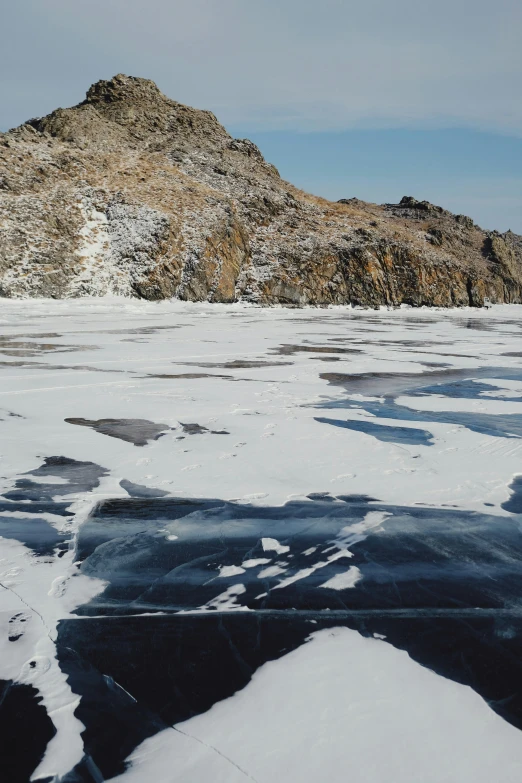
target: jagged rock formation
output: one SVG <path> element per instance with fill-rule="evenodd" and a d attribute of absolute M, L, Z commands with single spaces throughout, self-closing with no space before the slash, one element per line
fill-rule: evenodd
<path fill-rule="evenodd" d="M 115 294 L 153 299 L 169 298 L 230 302 L 240 299 L 267 304 L 309 304 L 349 303 L 371 306 L 382 304 L 481 305 L 486 296 L 497 302 L 522 302 L 522 236 L 484 232 L 469 219 L 407 196 L 397 205 L 380 206 L 350 199 L 334 203 L 301 192 L 283 180 L 251 141 L 233 139 L 210 112 L 192 109 L 164 97 L 152 81 L 120 75 L 90 87 L 85 101 L 71 109 L 60 109 L 0 136 L 0 295 L 10 297 L 69 297 Z"/>

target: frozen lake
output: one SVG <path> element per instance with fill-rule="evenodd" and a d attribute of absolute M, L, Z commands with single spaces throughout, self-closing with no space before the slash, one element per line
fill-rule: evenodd
<path fill-rule="evenodd" d="M 108 300 L 2 302 L 0 337 L 0 727 L 9 782 L 96 783 L 100 781 L 206 783 L 317 781 L 369 783 L 520 783 L 522 769 L 522 306 L 497 306 L 487 310 L 297 310 Z"/>

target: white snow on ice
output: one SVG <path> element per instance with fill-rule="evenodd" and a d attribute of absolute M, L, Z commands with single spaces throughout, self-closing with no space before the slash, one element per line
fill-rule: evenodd
<path fill-rule="evenodd" d="M 491 368 L 490 391 L 472 400 L 435 396 L 414 397 L 399 389 L 399 402 L 414 410 L 512 414 L 522 412 L 522 403 L 502 398 L 520 395 L 520 382 L 497 379 L 496 367 L 521 368 L 520 345 L 522 306 L 493 307 L 487 311 L 384 310 L 364 312 L 344 308 L 292 310 L 170 302 L 152 303 L 109 297 L 105 299 L 2 301 L 0 359 L 0 492 L 7 493 L 24 474 L 41 466 L 44 457 L 60 455 L 101 465 L 108 473 L 94 492 L 69 495 L 72 518 L 37 515 L 73 538 L 95 503 L 104 499 L 129 496 L 119 484 L 122 479 L 179 497 L 223 498 L 240 504 L 276 506 L 315 492 L 367 495 L 393 505 L 452 505 L 469 510 L 506 515 L 499 506 L 509 497 L 509 479 L 521 471 L 522 439 L 494 437 L 441 421 L 422 424 L 371 418 L 372 422 L 426 429 L 433 434 L 433 446 L 382 442 L 367 434 L 318 423 L 319 404 L 342 403 L 350 392 L 321 378 L 320 373 L 416 373 L 429 383 L 434 363 L 471 374 L 476 367 Z M 389 645 L 342 630 L 335 636 L 320 636 L 279 661 L 267 664 L 241 693 L 190 723 L 190 728 L 233 759 L 259 782 L 351 778 L 361 783 L 386 780 L 416 783 L 515 781 L 520 779 L 520 734 L 491 711 L 475 693 L 426 671 Z M 79 574 L 72 547 L 62 556 L 39 557 L 17 541 L 0 538 L 0 678 L 35 684 L 57 730 L 34 777 L 62 776 L 83 756 L 82 725 L 74 716 L 77 701 L 56 661 L 54 643 L 58 621 L 105 588 L 102 582 Z M 134 781 L 142 764 L 165 764 L 178 753 L 190 756 L 179 768 L 185 783 L 206 781 L 211 757 L 213 782 L 246 779 L 229 762 L 196 741 L 171 730 L 151 739 L 136 751 L 137 766 L 126 775 Z M 146 419 L 172 427 L 163 437 L 142 447 L 64 422 L 68 417 Z M 349 548 L 382 525 L 386 515 L 371 510 L 363 521 L 345 528 L 315 569 L 351 554 Z M 87 277 L 105 248 L 109 229 L 92 213 L 84 247 Z M 231 586 L 201 611 L 238 611 L 242 585 Z M 277 353 L 280 345 L 356 347 L 358 354 Z M 20 611 L 28 615 L 22 638 L 7 643 L 7 622 Z M 290 547 L 266 536 L 262 550 L 275 555 L 288 554 Z M 209 431 L 186 436 L 179 422 L 196 422 Z M 247 559 L 240 568 L 270 567 L 270 557 Z M 55 485 L 58 499 L 64 480 L 29 476 L 32 481 Z M 178 766 L 167 765 L 140 778 L 161 779 L 161 769 L 177 774 Z M 357 419 L 361 415 L 340 407 L 327 415 Z M 320 739 L 312 754 L 301 754 L 316 730 Z M 287 585 L 310 574 L 306 568 L 286 580 Z M 265 689 L 257 714 L 255 708 L 259 681 Z M 370 397 L 355 390 L 350 399 L 362 403 Z M 117 235 L 110 236 L 112 252 L 117 252 Z M 373 661 L 377 684 L 367 675 Z M 162 747 L 160 759 L 146 749 Z M 353 574 L 352 567 L 332 579 Z"/>
<path fill-rule="evenodd" d="M 359 568 L 355 566 L 351 566 L 347 571 L 339 573 L 335 575 L 324 583 L 319 586 L 322 588 L 327 588 L 337 590 L 343 590 L 355 587 L 356 584 L 361 580 L 362 576 Z"/>
<path fill-rule="evenodd" d="M 173 783 L 242 783 L 249 779 L 261 783 L 304 783 L 356 781 L 360 783 L 490 783 L 519 783 L 522 775 L 522 744 L 519 731 L 500 719 L 472 689 L 439 677 L 410 659 L 407 654 L 378 639 L 364 638 L 352 629 L 340 628 L 313 633 L 310 641 L 289 654 L 260 668 L 245 688 L 206 712 L 146 740 L 130 756 L 132 766 L 114 783 L 142 783 L 148 779 Z"/>
<path fill-rule="evenodd" d="M 256 567 L 260 565 L 268 564 L 271 560 L 267 558 L 253 558 L 255 559 L 250 559 L 243 562 L 242 565 L 245 568 L 251 568 Z"/>
<path fill-rule="evenodd" d="M 219 566 L 219 578 L 227 578 L 231 577 L 245 573 L 245 569 L 241 567 L 233 565 L 228 566 Z"/>
<path fill-rule="evenodd" d="M 263 550 L 268 552 L 273 551 L 279 554 L 283 554 L 289 551 L 290 547 L 285 545 L 281 545 L 276 539 L 270 538 L 262 538 L 261 541 Z"/>

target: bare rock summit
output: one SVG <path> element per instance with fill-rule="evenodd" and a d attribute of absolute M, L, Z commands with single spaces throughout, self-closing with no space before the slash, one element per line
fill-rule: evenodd
<path fill-rule="evenodd" d="M 407 196 L 398 204 L 374 205 L 350 197 L 335 203 L 303 193 L 284 180 L 251 141 L 232 138 L 211 112 L 193 109 L 166 98 L 152 81 L 120 75 L 92 86 L 83 102 L 69 109 L 60 109 L 0 135 L 0 295 L 6 297 L 74 297 L 113 294 L 154 300 L 173 297 L 196 301 L 227 302 L 242 300 L 263 304 L 320 305 L 349 303 L 366 306 L 409 304 L 443 306 L 482 305 L 486 296 L 496 302 L 522 302 L 522 238 L 512 233 L 484 232 L 469 218 Z"/>

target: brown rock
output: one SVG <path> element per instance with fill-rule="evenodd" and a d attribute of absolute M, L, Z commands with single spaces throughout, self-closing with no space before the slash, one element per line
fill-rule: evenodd
<path fill-rule="evenodd" d="M 303 193 L 283 180 L 251 141 L 233 139 L 210 112 L 193 109 L 166 98 L 152 81 L 120 75 L 92 86 L 83 102 L 69 109 L 58 109 L 45 118 L 33 119 L 0 137 L 0 295 L 12 297 L 75 297 L 113 293 L 149 299 L 176 298 L 222 302 L 240 300 L 293 306 L 349 303 L 366 306 L 410 304 L 447 306 L 482 305 L 485 296 L 498 303 L 522 301 L 522 238 L 512 233 L 485 233 L 465 216 L 453 214 L 426 201 L 404 196 L 399 204 L 375 205 L 352 198 L 335 203 Z"/>

